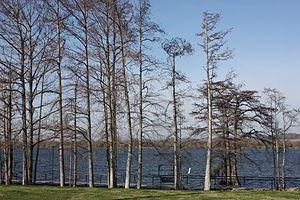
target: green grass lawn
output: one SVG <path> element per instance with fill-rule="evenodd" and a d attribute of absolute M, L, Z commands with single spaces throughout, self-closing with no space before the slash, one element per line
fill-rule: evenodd
<path fill-rule="evenodd" d="M 6 186 L 2 185 L 0 188 L 0 199 L 10 200 L 23 199 L 33 200 L 54 199 L 58 200 L 67 199 L 71 200 L 84 199 L 92 200 L 93 199 L 107 200 L 118 199 L 156 199 L 190 199 L 194 200 L 201 199 L 236 199 L 240 200 L 247 199 L 300 199 L 300 192 L 288 192 L 266 191 L 257 191 L 253 192 L 245 191 L 212 191 L 190 190 L 179 191 L 169 190 L 161 190 L 145 189 L 141 190 L 133 189 L 113 189 L 99 188 L 77 187 L 76 188 L 66 187 L 62 188 L 57 186 L 24 186 L 16 185 Z"/>

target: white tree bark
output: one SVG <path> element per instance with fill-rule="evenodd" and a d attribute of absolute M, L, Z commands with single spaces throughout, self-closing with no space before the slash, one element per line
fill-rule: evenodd
<path fill-rule="evenodd" d="M 177 118 L 178 114 L 177 112 L 176 85 L 176 71 L 175 60 L 175 56 L 173 56 L 172 71 L 172 90 L 173 102 L 173 119 L 174 127 L 173 125 L 174 137 L 173 135 L 174 140 L 173 145 L 174 173 L 174 189 L 176 189 L 176 190 L 181 188 L 181 182 L 180 167 L 179 158 L 178 139 L 178 133 Z"/>
<path fill-rule="evenodd" d="M 60 125 L 59 130 L 60 135 L 59 152 L 59 165 L 60 173 L 59 171 L 60 177 L 60 185 L 62 188 L 65 184 L 65 170 L 64 165 L 65 161 L 64 160 L 64 132 L 63 117 L 63 113 L 62 84 L 61 62 L 61 34 L 60 15 L 60 1 L 57 1 L 57 12 L 56 21 L 57 43 L 57 64 L 58 84 L 58 105 Z"/>
<path fill-rule="evenodd" d="M 208 117 L 207 122 L 208 132 L 207 145 L 206 164 L 205 173 L 204 190 L 210 190 L 211 186 L 211 173 L 212 147 L 212 104 L 211 87 L 212 83 L 211 82 L 212 78 L 210 72 L 209 58 L 208 37 L 207 29 L 205 29 L 205 39 L 205 47 L 206 63 L 205 67 L 207 79 L 206 81 L 207 87 L 207 101 Z M 206 23 L 206 27 L 208 27 L 207 20 Z"/>

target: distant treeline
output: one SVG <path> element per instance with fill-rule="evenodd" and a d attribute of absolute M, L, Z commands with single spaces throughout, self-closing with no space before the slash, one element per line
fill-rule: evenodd
<path fill-rule="evenodd" d="M 206 139 L 189 139 L 185 138 L 181 140 L 181 149 L 206 149 L 207 141 Z M 173 148 L 173 139 L 164 140 L 160 140 L 152 139 L 154 140 L 144 139 L 144 148 L 154 148 L 158 149 L 165 148 Z M 266 148 L 270 148 L 267 138 L 265 144 L 263 141 L 254 139 L 245 138 L 240 142 L 241 148 L 246 149 Z M 291 133 L 286 135 L 286 144 L 288 148 L 296 148 L 294 149 L 300 148 L 300 135 L 295 133 Z M 40 148 L 53 148 L 51 147 L 58 148 L 59 146 L 59 141 L 45 141 L 40 144 Z M 106 148 L 106 141 L 93 141 L 93 148 Z M 124 140 L 120 140 L 118 143 L 118 148 L 127 148 L 128 141 Z M 78 141 L 78 148 L 86 148 L 86 141 Z M 217 151 L 219 143 L 222 143 L 222 140 L 214 139 L 215 148 Z M 73 148 L 72 142 L 65 142 L 65 148 Z M 18 142 L 13 145 L 17 148 L 22 148 L 22 142 Z M 133 140 L 133 148 L 138 148 L 138 140 Z M 0 142 L 0 145 L 4 146 L 3 142 Z"/>

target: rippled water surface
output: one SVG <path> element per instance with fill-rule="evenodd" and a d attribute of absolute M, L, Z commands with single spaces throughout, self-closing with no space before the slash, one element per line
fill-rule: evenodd
<path fill-rule="evenodd" d="M 272 177 L 273 175 L 272 155 L 270 150 L 260 149 L 247 149 L 243 151 L 244 155 L 240 157 L 240 163 L 238 169 L 239 176 L 264 177 Z M 143 174 L 150 176 L 145 176 L 143 182 L 147 184 L 152 184 L 154 180 L 150 177 L 154 174 L 172 174 L 172 149 L 162 149 L 158 150 L 154 149 L 144 149 L 143 154 Z M 58 181 L 58 173 L 59 167 L 58 152 L 58 148 L 44 148 L 40 150 L 37 179 L 40 180 L 50 180 Z M 191 169 L 191 174 L 189 178 L 189 184 L 200 185 L 202 180 L 193 180 L 193 175 L 203 175 L 205 167 L 205 156 L 206 150 L 202 149 L 183 149 L 182 168 L 182 174 L 186 175 L 190 167 Z M 106 149 L 98 149 L 94 149 L 94 165 L 95 181 L 106 182 Z M 287 151 L 287 156 L 286 177 L 300 177 L 300 149 L 292 149 Z M 78 171 L 81 175 L 79 177 L 79 181 L 86 182 L 87 166 L 87 154 L 83 149 L 79 149 L 78 162 Z M 118 152 L 118 167 L 119 183 L 123 183 L 123 177 L 126 164 L 126 158 L 127 154 L 126 149 L 120 149 Z M 14 152 L 14 171 L 21 176 L 22 162 L 22 154 L 21 149 L 16 149 Z M 250 187 L 270 187 L 271 182 L 265 181 L 251 181 L 247 180 L 245 183 L 241 180 L 242 183 Z M 65 160 L 66 177 L 68 178 L 68 173 L 70 166 L 69 157 L 70 159 L 69 149 L 66 149 Z M 137 162 L 137 151 L 134 152 L 132 167 L 133 182 L 135 178 Z M 292 183 L 286 183 L 291 187 L 300 186 L 300 182 L 290 182 Z M 218 163 L 218 159 L 215 159 L 213 163 L 215 167 Z"/>

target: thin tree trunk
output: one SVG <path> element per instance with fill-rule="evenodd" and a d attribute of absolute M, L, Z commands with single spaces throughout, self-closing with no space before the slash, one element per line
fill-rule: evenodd
<path fill-rule="evenodd" d="M 28 149 L 27 136 L 27 132 L 26 107 L 26 90 L 25 75 L 26 71 L 25 66 L 25 46 L 23 38 L 22 39 L 22 35 L 20 39 L 21 45 L 20 63 L 21 67 L 21 75 L 20 79 L 21 83 L 21 87 L 22 105 L 22 124 L 23 142 L 22 146 L 23 150 L 22 155 L 23 160 L 22 163 L 22 184 L 24 185 L 28 184 L 29 180 L 28 173 Z"/>
<path fill-rule="evenodd" d="M 112 75 L 112 85 L 113 87 L 111 91 L 112 93 L 112 119 L 112 145 L 112 163 L 111 170 L 113 179 L 112 184 L 114 188 L 117 187 L 117 138 L 117 123 L 116 119 L 117 115 L 117 98 L 116 94 L 117 90 L 116 85 L 116 64 L 117 60 L 116 43 L 117 36 L 116 29 L 115 25 L 117 24 L 113 23 L 113 56 Z"/>
<path fill-rule="evenodd" d="M 91 124 L 91 113 L 90 109 L 91 105 L 90 100 L 90 94 L 89 77 L 88 60 L 88 58 L 86 58 L 86 72 L 87 94 L 87 109 L 88 129 L 88 171 L 89 183 L 89 187 L 93 187 L 94 186 L 94 182 L 93 163 L 93 154 L 92 141 Z M 86 52 L 87 54 L 87 50 L 86 48 Z M 85 55 L 88 56 L 88 54 Z"/>
<path fill-rule="evenodd" d="M 277 133 L 276 136 L 277 134 L 276 139 L 276 147 L 275 145 L 276 153 L 276 175 L 277 189 L 280 190 L 281 190 L 280 175 L 279 159 L 280 154 L 279 156 L 280 152 L 279 151 L 279 138 Z"/>
<path fill-rule="evenodd" d="M 204 186 L 204 190 L 210 190 L 211 188 L 211 170 L 212 150 L 212 101 L 211 90 L 212 82 L 211 78 L 212 74 L 210 74 L 209 57 L 208 53 L 209 53 L 208 45 L 208 41 L 207 30 L 204 31 L 206 31 L 205 42 L 206 63 L 207 87 L 207 98 L 208 118 L 208 123 L 207 121 L 208 126 L 208 130 L 207 147 L 206 164 L 205 175 Z"/>
<path fill-rule="evenodd" d="M 175 56 L 173 56 L 172 71 L 172 86 L 173 92 L 172 90 L 173 104 L 173 110 L 174 136 L 173 152 L 174 166 L 174 189 L 180 189 L 181 187 L 181 186 L 180 179 L 181 181 L 180 174 L 179 162 L 178 142 L 178 137 L 177 118 L 177 109 L 176 90 L 176 75 L 175 60 Z"/>
<path fill-rule="evenodd" d="M 84 16 L 84 37 L 85 35 L 84 42 L 84 48 L 85 58 L 86 78 L 86 91 L 87 111 L 88 131 L 87 140 L 88 138 L 88 177 L 89 187 L 93 187 L 94 186 L 94 182 L 93 163 L 93 154 L 92 139 L 91 120 L 91 105 L 90 92 L 91 94 L 90 85 L 90 81 L 89 62 L 88 41 L 88 30 L 87 26 L 88 22 L 87 23 L 88 18 L 88 14 L 87 11 L 85 11 Z"/>
<path fill-rule="evenodd" d="M 234 177 L 234 185 L 240 186 L 241 184 L 239 180 L 237 168 L 238 164 L 238 159 L 236 153 L 234 155 L 234 162 L 231 168 L 232 174 L 231 176 Z M 240 149 L 239 150 L 240 152 Z"/>
<path fill-rule="evenodd" d="M 2 163 L 5 162 L 5 152 L 4 148 L 2 148 L 4 147 L 0 148 L 0 184 L 5 183 L 5 171 L 3 175 L 3 165 Z M 5 123 L 3 127 L 3 131 L 5 134 L 6 129 L 5 131 Z M 4 165 L 4 169 L 5 167 Z M 5 163 L 4 164 L 5 165 Z"/>
<path fill-rule="evenodd" d="M 57 63 L 58 83 L 58 94 L 59 114 L 60 124 L 59 131 L 60 135 L 59 154 L 60 177 L 60 185 L 62 188 L 65 184 L 65 173 L 64 162 L 65 164 L 64 157 L 64 134 L 63 115 L 63 105 L 62 100 L 63 102 L 62 95 L 62 83 L 61 64 L 61 35 L 60 16 L 60 1 L 57 1 L 57 14 L 56 18 L 57 22 L 56 24 L 57 40 Z"/>
<path fill-rule="evenodd" d="M 231 172 L 230 176 L 235 178 L 234 179 L 234 181 L 233 179 L 234 184 L 239 186 L 241 185 L 238 177 L 237 167 L 238 165 L 238 152 L 242 151 L 241 150 L 241 149 L 240 145 L 239 147 L 236 141 L 234 143 L 234 154 L 232 154 L 233 156 L 233 164 L 229 165 L 231 166 Z M 238 123 L 237 119 L 234 123 L 234 138 L 237 139 L 238 137 Z"/>
<path fill-rule="evenodd" d="M 6 168 L 5 175 L 6 173 L 5 180 L 5 184 L 10 184 L 12 183 L 13 165 L 13 156 L 12 137 L 12 76 L 11 78 L 12 74 L 10 70 L 10 75 L 9 92 L 7 108 L 7 117 L 6 121 L 7 127 L 6 133 L 7 132 L 6 136 L 6 140 L 5 144 L 6 148 L 6 154 L 5 158 L 6 162 L 5 163 L 6 165 L 5 170 Z"/>
<path fill-rule="evenodd" d="M 112 188 L 116 187 L 116 169 L 115 171 L 116 165 L 116 161 L 115 142 L 116 138 L 115 115 L 115 96 L 114 92 L 115 88 L 115 71 L 114 67 L 115 69 L 114 63 L 112 66 L 109 61 L 107 65 L 107 74 L 108 74 L 107 78 L 108 86 L 107 84 L 108 90 L 108 96 L 107 94 L 108 102 L 107 108 L 108 114 L 109 135 L 108 139 L 109 141 L 109 166 L 108 164 L 109 170 L 109 177 L 108 188 Z M 107 52 L 110 52 L 109 47 L 110 46 L 109 41 L 109 36 L 107 36 L 107 47 L 108 51 Z M 110 58 L 109 53 L 107 53 L 107 62 Z"/>
<path fill-rule="evenodd" d="M 116 132 L 115 121 L 114 123 L 115 118 L 114 111 L 115 113 L 114 99 L 114 95 L 112 89 L 113 88 L 110 88 L 109 91 L 109 95 L 108 95 L 110 100 L 109 113 L 108 119 L 109 123 L 108 122 L 109 126 L 109 183 L 108 187 L 111 188 L 115 188 L 116 186 L 116 153 L 115 148 L 116 148 L 115 144 L 116 136 Z M 109 83 L 109 87 L 111 87 L 112 84 L 113 86 L 113 83 Z M 111 80 L 108 81 L 111 82 Z"/>
<path fill-rule="evenodd" d="M 272 135 L 273 140 L 272 138 L 273 142 L 272 140 L 272 150 L 273 166 L 273 185 L 276 190 L 277 188 L 277 180 L 276 176 L 277 172 L 276 167 L 276 155 L 275 140 Z"/>
<path fill-rule="evenodd" d="M 101 78 L 100 85 L 102 92 L 103 97 L 102 102 L 103 106 L 105 131 L 106 150 L 106 154 L 107 168 L 107 184 L 109 187 L 110 183 L 110 167 L 109 150 L 110 146 L 109 137 L 108 112 L 108 107 L 106 99 L 105 82 L 105 77 L 103 72 L 101 68 L 101 65 L 99 65 L 99 67 Z M 100 59 L 101 61 L 101 58 Z"/>
<path fill-rule="evenodd" d="M 42 90 L 40 101 L 39 120 L 38 131 L 38 135 L 36 151 L 35 163 L 34 170 L 34 183 L 36 183 L 36 178 L 38 163 L 39 156 L 40 144 L 41 133 L 42 117 L 43 102 L 44 88 L 44 74 L 42 80 L 42 86 L 41 84 Z"/>
<path fill-rule="evenodd" d="M 225 167 L 226 175 L 226 185 L 228 185 L 232 184 L 231 167 L 231 156 L 229 142 L 229 135 L 228 131 L 230 130 L 227 129 L 224 134 L 225 134 L 225 163 L 226 169 Z M 228 124 L 227 125 L 228 127 Z"/>
<path fill-rule="evenodd" d="M 143 54 L 142 56 L 143 50 L 142 52 L 143 40 L 142 21 L 141 17 L 142 15 L 142 4 L 141 0 L 139 2 L 139 12 L 140 10 L 139 17 L 138 25 L 139 31 L 138 29 L 139 37 L 139 56 L 138 54 L 139 64 L 139 124 L 138 143 L 138 160 L 137 179 L 137 189 L 141 189 L 142 181 L 142 177 L 143 157 Z"/>
<path fill-rule="evenodd" d="M 72 182 L 73 175 L 72 177 L 73 167 L 73 149 L 71 148 L 69 148 L 69 185 L 71 188 L 72 184 L 73 180 Z"/>
<path fill-rule="evenodd" d="M 3 124 L 4 142 L 4 163 L 5 175 L 4 173 L 5 180 L 5 184 L 8 185 L 9 183 L 9 178 L 8 169 L 9 163 L 8 165 L 9 159 L 9 146 L 8 141 L 9 129 L 8 131 L 9 123 L 8 117 L 9 113 L 8 110 L 8 106 L 7 104 L 6 106 L 4 102 L 4 114 L 3 120 L 4 124 Z"/>
<path fill-rule="evenodd" d="M 74 188 L 77 184 L 77 147 L 78 149 L 77 144 L 77 86 L 77 80 L 75 85 L 74 92 L 74 130 L 73 153 L 73 186 Z"/>
<path fill-rule="evenodd" d="M 34 110 L 33 103 L 34 99 L 33 88 L 33 83 L 34 79 L 33 74 L 33 56 L 32 37 L 32 28 L 30 25 L 29 30 L 29 75 L 29 120 L 29 141 L 28 166 L 28 170 L 29 184 L 33 183 L 32 182 L 32 178 L 33 160 L 33 154 L 34 146 L 33 142 L 34 132 L 34 118 L 33 120 L 34 114 Z"/>
<path fill-rule="evenodd" d="M 9 96 L 8 113 L 8 118 L 9 122 L 8 127 L 8 151 L 9 149 L 8 156 L 9 154 L 8 163 L 8 168 L 7 166 L 8 171 L 7 173 L 8 175 L 7 180 L 10 185 L 12 183 L 13 169 L 13 152 L 12 135 L 12 85 L 11 80 L 9 85 L 10 87 Z M 10 74 L 11 76 L 11 73 Z"/>
<path fill-rule="evenodd" d="M 210 190 L 211 186 L 211 179 L 210 181 L 211 175 L 211 169 L 212 151 L 212 115 L 211 100 L 210 89 L 208 89 L 208 132 L 207 147 L 206 164 L 205 175 L 205 179 L 204 190 Z"/>
<path fill-rule="evenodd" d="M 104 97 L 105 98 L 104 103 L 107 122 L 107 130 L 108 152 L 107 150 L 108 158 L 107 156 L 108 163 L 107 168 L 108 166 L 108 188 L 115 188 L 117 185 L 117 139 L 116 114 L 117 110 L 116 99 L 116 68 L 117 56 L 116 39 L 117 30 L 115 26 L 115 22 L 110 18 L 111 14 L 111 10 L 113 9 L 113 2 L 109 3 L 105 3 L 105 11 L 106 15 L 105 24 L 105 32 L 104 30 L 106 44 L 105 45 L 105 73 L 102 75 L 106 76 L 106 83 L 105 85 L 106 89 Z"/>
<path fill-rule="evenodd" d="M 272 110 L 271 112 L 271 129 L 270 127 L 272 141 L 271 146 L 272 144 L 272 150 L 273 166 L 273 183 L 274 189 L 278 189 L 277 181 L 277 177 L 275 176 L 277 176 L 276 161 L 276 135 L 274 135 L 274 129 L 273 124 L 274 114 Z M 273 108 L 273 104 L 272 101 L 270 107 Z"/>
<path fill-rule="evenodd" d="M 108 162 L 107 166 L 108 170 L 108 188 L 113 188 L 114 176 L 112 158 L 113 160 L 113 118 L 112 111 L 113 113 L 112 100 L 112 76 L 110 58 L 110 49 L 109 36 L 110 30 L 108 25 L 107 24 L 105 36 L 106 36 L 106 47 L 105 51 L 106 63 L 106 73 L 105 73 L 107 77 L 107 95 L 105 95 L 105 90 L 103 91 L 104 93 L 104 110 L 107 115 L 105 116 L 107 120 L 107 134 L 106 138 L 108 147 L 107 150 L 107 158 Z M 107 22 L 109 20 L 108 16 L 107 18 Z M 106 100 L 107 97 L 107 102 Z"/>
<path fill-rule="evenodd" d="M 125 184 L 125 188 L 130 188 L 131 167 L 132 153 L 132 131 L 131 114 L 130 105 L 129 94 L 127 78 L 126 73 L 126 59 L 124 49 L 124 44 L 123 31 L 119 24 L 119 31 L 121 43 L 122 65 L 122 70 L 124 85 L 125 100 L 127 113 L 127 119 L 128 143 L 127 158 L 126 167 Z"/>
<path fill-rule="evenodd" d="M 7 148 L 8 150 L 7 139 L 8 132 L 7 130 L 8 122 L 8 118 L 7 120 L 8 116 L 7 107 L 4 102 L 3 108 L 4 114 L 3 112 L 4 117 L 3 124 L 4 143 L 3 151 L 4 167 L 4 178 L 5 184 L 9 185 L 7 183 L 8 178 L 7 180 L 8 175 L 7 172 L 8 162 L 7 164 L 8 159 Z"/>
<path fill-rule="evenodd" d="M 285 131 L 283 134 L 283 145 L 282 149 L 283 147 L 282 158 L 282 162 L 281 177 L 282 177 L 281 182 L 282 188 L 280 189 L 285 190 L 286 187 L 285 182 L 285 175 L 286 159 L 286 144 Z"/>
<path fill-rule="evenodd" d="M 111 102 L 112 94 L 111 88 L 109 90 L 108 96 L 109 100 L 109 110 L 108 115 L 109 133 L 109 138 L 108 136 L 109 144 L 109 166 L 108 164 L 109 170 L 109 178 L 108 187 L 110 188 L 114 188 L 115 177 L 114 170 L 114 161 L 113 163 L 114 155 L 114 144 L 113 146 L 114 134 L 113 117 L 112 100 Z M 111 86 L 110 79 L 109 81 L 109 86 L 110 88 Z"/>

